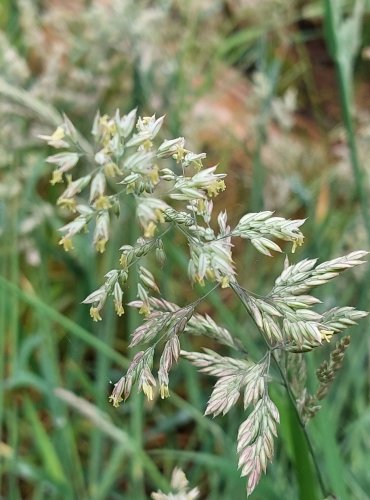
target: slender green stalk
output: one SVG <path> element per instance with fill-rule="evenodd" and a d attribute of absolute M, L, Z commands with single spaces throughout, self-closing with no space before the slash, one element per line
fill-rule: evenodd
<path fill-rule="evenodd" d="M 307 430 L 301 418 L 298 410 L 296 404 L 295 399 L 293 394 L 288 380 L 275 355 L 272 351 L 272 357 L 278 370 L 284 385 L 289 397 L 291 405 L 297 418 L 300 427 L 304 435 L 315 469 L 317 477 L 322 493 L 325 498 L 329 496 L 329 492 L 325 485 L 321 471 L 321 469 L 317 459 L 315 451 Z"/>
<path fill-rule="evenodd" d="M 125 445 L 117 445 L 113 450 L 110 458 L 104 466 L 104 473 L 102 476 L 101 480 L 97 486 L 96 491 L 94 496 L 94 500 L 103 500 L 109 497 L 109 493 L 111 489 L 116 478 L 121 476 L 122 464 L 125 463 L 125 459 L 128 453 L 127 446 Z"/>
<path fill-rule="evenodd" d="M 92 487 L 93 497 L 98 488 L 103 470 L 103 461 L 105 460 L 106 442 L 103 434 L 97 426 L 91 436 L 91 453 L 89 459 L 89 483 Z M 97 355 L 95 373 L 95 402 L 98 408 L 104 409 L 107 405 L 107 389 L 109 381 L 109 375 L 111 360 L 98 351 Z M 99 335 L 103 343 L 111 348 L 115 337 L 117 321 L 115 313 L 110 309 L 106 315 L 105 321 L 103 325 L 99 324 Z M 116 246 L 113 244 L 107 257 L 110 266 L 114 267 L 114 252 L 111 250 Z"/>
<path fill-rule="evenodd" d="M 0 335 L 0 379 L 2 382 L 5 378 L 6 362 L 6 345 L 7 337 L 6 333 L 7 329 L 6 314 L 7 304 L 6 300 L 7 296 L 6 290 L 0 286 L 0 332 L 2 332 Z M 0 443 L 3 439 L 4 421 L 5 410 L 4 403 L 5 398 L 4 395 L 4 384 L 0 383 Z M 0 247 L 0 276 L 5 276 L 7 266 L 5 245 L 4 244 L 5 239 L 3 237 Z M 3 474 L 0 471 L 0 491 L 2 491 Z"/>
<path fill-rule="evenodd" d="M 251 194 L 251 209 L 254 211 L 258 211 L 263 210 L 264 206 L 263 193 L 264 189 L 265 177 L 265 168 L 262 161 L 261 154 L 261 150 L 263 145 L 265 141 L 264 137 L 265 137 L 264 125 L 259 125 L 257 128 L 257 141 L 255 149 L 253 156 L 253 186 Z"/>
<path fill-rule="evenodd" d="M 260 52 L 261 52 L 262 67 L 261 69 L 266 75 L 269 78 L 271 87 L 270 91 L 261 104 L 260 114 L 256 128 L 256 145 L 253 154 L 253 183 L 251 193 L 251 209 L 254 211 L 260 211 L 264 209 L 265 168 L 262 158 L 262 149 L 266 142 L 267 138 L 267 128 L 269 117 L 271 110 L 271 102 L 276 84 L 279 68 L 279 63 L 276 61 L 271 67 L 265 68 L 266 64 L 266 55 L 267 47 L 266 36 L 262 37 Z"/>
<path fill-rule="evenodd" d="M 52 415 L 56 415 L 59 420 L 67 423 L 55 432 L 50 433 L 50 445 L 55 451 L 60 461 L 64 476 L 68 478 L 68 481 L 65 480 L 65 494 L 71 497 L 74 491 L 80 495 L 85 495 L 85 491 L 83 477 L 83 471 L 76 450 L 76 444 L 69 423 L 67 409 L 54 394 L 54 389 L 63 385 L 65 381 L 60 369 L 60 359 L 58 339 L 57 335 L 49 335 L 52 330 L 52 322 L 39 311 L 36 311 L 35 316 L 38 320 L 39 327 L 44 339 L 39 349 L 39 360 L 41 372 L 43 377 L 47 382 L 49 389 L 45 395 L 45 405 L 49 410 Z M 46 302 L 51 286 L 48 274 L 45 267 L 42 267 L 39 274 L 39 292 Z M 47 257 L 43 253 L 42 260 L 44 261 Z"/>
<path fill-rule="evenodd" d="M 19 264 L 18 260 L 19 256 L 18 249 L 18 238 L 17 234 L 18 228 L 18 200 L 15 196 L 10 204 L 9 225 L 10 225 L 9 234 L 8 252 L 9 260 L 9 278 L 12 283 L 17 284 L 19 280 Z M 9 318 L 9 331 L 11 332 L 10 345 L 9 350 L 11 354 L 10 361 L 10 373 L 15 374 L 17 370 L 18 358 L 19 334 L 19 299 L 16 293 L 11 293 L 9 297 L 9 308 L 7 313 Z"/>
<path fill-rule="evenodd" d="M 347 138 L 351 163 L 355 185 L 355 199 L 359 202 L 362 215 L 368 238 L 370 243 L 370 213 L 364 179 L 364 172 L 360 162 L 353 121 L 353 108 L 354 104 L 353 100 L 352 83 L 354 59 L 357 53 L 346 46 L 344 36 L 341 36 L 344 30 L 351 28 L 351 38 L 356 39 L 359 35 L 360 24 L 363 2 L 358 0 L 354 8 L 353 17 L 346 20 L 341 18 L 342 14 L 341 7 L 331 0 L 324 0 L 325 10 L 325 19 L 327 28 L 328 42 L 336 66 L 339 88 L 341 110 Z M 356 49 L 356 42 L 354 42 L 354 49 Z M 351 25 L 347 24 L 352 21 Z"/>
<path fill-rule="evenodd" d="M 143 430 L 144 423 L 143 421 L 144 409 L 142 393 L 138 393 L 133 396 L 130 417 L 130 427 L 135 443 L 135 447 L 143 452 L 144 441 Z M 131 485 L 132 489 L 131 494 L 134 494 L 138 500 L 145 499 L 144 473 L 141 461 L 138 457 L 133 457 L 131 468 L 131 476 L 132 480 Z M 137 274 L 132 272 L 129 276 L 129 285 L 127 289 L 127 297 L 128 301 L 135 300 L 138 281 Z M 127 335 L 131 334 L 138 325 L 138 320 L 133 310 L 129 310 L 127 317 Z M 134 224 L 129 224 L 129 238 L 130 244 L 137 240 L 138 234 L 137 226 Z M 135 200 L 130 197 L 128 209 L 129 217 L 135 217 Z"/>
<path fill-rule="evenodd" d="M 18 321 L 19 315 L 19 306 L 18 297 L 15 293 L 11 293 L 8 297 L 7 311 L 8 321 L 7 329 L 9 334 L 7 343 L 9 356 L 8 367 L 9 375 L 13 376 L 17 373 L 18 357 L 19 333 L 19 325 Z M 16 196 L 9 202 L 8 225 L 9 223 L 8 240 L 8 261 L 9 267 L 8 271 L 9 279 L 12 283 L 17 284 L 19 279 L 18 256 L 18 205 L 19 201 Z M 12 398 L 9 405 L 8 418 L 8 438 L 9 444 L 13 452 L 13 458 L 8 482 L 10 496 L 15 497 L 19 496 L 18 483 L 15 471 L 15 462 L 17 461 L 19 440 L 19 429 L 18 424 L 20 423 L 18 406 Z"/>

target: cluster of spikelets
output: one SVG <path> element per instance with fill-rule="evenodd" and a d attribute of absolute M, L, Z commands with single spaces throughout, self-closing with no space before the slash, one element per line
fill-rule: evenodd
<path fill-rule="evenodd" d="M 124 314 L 124 289 L 130 272 L 138 272 L 137 300 L 129 304 L 145 316 L 143 323 L 132 333 L 131 346 L 147 346 L 135 355 L 127 372 L 115 385 L 110 398 L 114 406 L 127 399 L 135 383 L 151 401 L 158 387 L 162 398 L 169 397 L 169 373 L 182 354 L 202 371 L 216 377 L 217 381 L 206 408 L 206 415 L 226 415 L 242 396 L 245 410 L 251 410 L 239 429 L 237 443 L 241 473 L 248 478 L 247 494 L 252 492 L 272 458 L 279 415 L 277 408 L 269 396 L 269 375 L 271 359 L 277 361 L 277 353 L 299 356 L 326 343 L 367 314 L 349 307 L 338 307 L 319 313 L 312 308 L 321 301 L 309 294 L 311 290 L 331 280 L 344 270 L 361 264 L 367 252 L 360 251 L 317 265 L 316 260 L 305 260 L 291 265 L 286 258 L 284 269 L 270 292 L 264 297 L 252 295 L 239 284 L 232 256 L 233 238 L 242 238 L 250 241 L 257 251 L 268 256 L 282 250 L 275 240 L 292 242 L 292 252 L 304 242 L 300 228 L 305 220 L 287 220 L 267 211 L 245 214 L 233 229 L 228 225 L 226 210 L 213 217 L 213 198 L 225 189 L 224 174 L 217 172 L 217 167 L 203 168 L 204 153 L 197 154 L 187 149 L 184 138 L 157 141 L 164 117 L 137 117 L 136 109 L 122 117 L 118 111 L 114 117 L 97 115 L 92 128 L 93 146 L 83 139 L 67 117 L 52 135 L 42 137 L 50 146 L 62 150 L 46 160 L 55 167 L 51 180 L 52 184 L 64 183 L 66 187 L 56 202 L 70 211 L 72 220 L 60 229 L 62 236 L 60 243 L 68 251 L 73 249 L 73 237 L 93 227 L 93 243 L 98 252 L 104 252 L 111 234 L 113 218 L 119 216 L 122 200 L 127 196 L 134 198 L 137 218 L 143 234 L 134 244 L 122 244 L 118 268 L 109 271 L 102 286 L 90 294 L 84 302 L 91 305 L 90 313 L 94 321 L 101 320 L 101 312 L 108 298 L 112 297 L 117 315 Z M 266 354 L 257 362 L 248 359 L 240 341 L 228 330 L 218 325 L 208 316 L 197 313 L 196 308 L 209 292 L 194 303 L 182 307 L 155 296 L 160 294 L 154 275 L 143 264 L 146 257 L 153 252 L 162 266 L 166 257 L 163 237 L 167 232 L 178 230 L 186 237 L 190 250 L 188 272 L 191 282 L 203 285 L 208 281 L 215 287 L 230 287 L 253 319 L 266 344 Z M 323 397 L 342 361 L 344 344 L 319 373 L 320 386 L 316 396 L 306 397 L 298 406 L 304 419 L 311 405 L 311 413 L 316 412 L 316 401 Z M 226 357 L 209 350 L 201 353 L 181 351 L 180 338 L 186 334 L 207 336 L 234 349 L 237 357 Z M 157 378 L 152 373 L 156 348 L 162 345 Z"/>

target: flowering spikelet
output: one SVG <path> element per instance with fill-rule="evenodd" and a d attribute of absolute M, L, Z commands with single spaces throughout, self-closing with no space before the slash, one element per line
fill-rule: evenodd
<path fill-rule="evenodd" d="M 167 494 L 164 493 L 160 490 L 151 494 L 151 498 L 154 500 L 195 500 L 199 497 L 200 493 L 199 489 L 196 487 L 190 490 L 189 491 L 188 485 L 188 481 L 183 471 L 179 468 L 175 468 L 172 473 L 171 482 L 171 493 Z"/>

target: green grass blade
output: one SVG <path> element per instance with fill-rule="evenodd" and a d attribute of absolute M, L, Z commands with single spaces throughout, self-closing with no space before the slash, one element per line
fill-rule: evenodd
<path fill-rule="evenodd" d="M 31 426 L 33 439 L 36 447 L 39 451 L 42 458 L 44 468 L 50 478 L 56 485 L 67 486 L 68 482 L 61 463 L 48 433 L 42 424 L 40 420 L 36 409 L 29 398 L 25 398 L 24 403 L 24 409 L 27 420 L 28 419 Z"/>
<path fill-rule="evenodd" d="M 46 315 L 51 320 L 58 324 L 67 331 L 106 356 L 123 368 L 126 368 L 130 365 L 127 359 L 108 346 L 102 341 L 83 328 L 48 305 L 41 299 L 37 295 L 26 292 L 17 286 L 0 276 L 0 287 L 7 292 L 16 293 L 19 298 L 26 303 L 42 314 Z"/>

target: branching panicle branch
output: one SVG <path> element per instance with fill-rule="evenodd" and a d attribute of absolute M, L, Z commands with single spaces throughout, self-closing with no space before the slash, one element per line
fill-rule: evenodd
<path fill-rule="evenodd" d="M 304 386 L 305 378 L 298 364 L 290 363 L 290 371 L 295 365 L 300 382 L 294 385 L 295 398 L 284 369 L 280 365 L 278 353 L 302 360 L 302 353 L 318 348 L 365 316 L 366 312 L 343 306 L 318 312 L 313 309 L 320 301 L 309 293 L 317 287 L 335 278 L 345 270 L 363 264 L 367 251 L 358 251 L 318 264 L 315 259 L 306 259 L 290 265 L 288 261 L 269 294 L 258 298 L 239 285 L 232 251 L 234 238 L 246 239 L 260 253 L 271 256 L 271 252 L 282 252 L 280 242 L 292 242 L 292 252 L 303 243 L 302 219 L 288 220 L 267 211 L 244 214 L 234 228 L 229 227 L 226 210 L 214 215 L 213 199 L 226 189 L 225 176 L 215 165 L 203 169 L 204 153 L 195 153 L 189 150 L 183 137 L 159 140 L 164 117 L 149 116 L 139 117 L 136 108 L 123 117 L 118 110 L 113 117 L 97 114 L 92 127 L 92 145 L 81 136 L 67 117 L 53 133 L 40 137 L 59 152 L 46 159 L 53 168 L 51 184 L 65 184 L 56 204 L 70 212 L 70 219 L 60 230 L 62 236 L 59 243 L 68 251 L 72 251 L 77 237 L 91 228 L 95 250 L 100 253 L 105 251 L 121 210 L 122 200 L 130 196 L 134 201 L 136 218 L 142 234 L 135 242 L 123 240 L 116 268 L 106 273 L 104 283 L 82 302 L 90 305 L 90 315 L 94 321 L 99 321 L 108 299 L 112 297 L 116 314 L 124 315 L 124 293 L 131 272 L 137 273 L 137 299 L 128 303 L 144 316 L 143 322 L 131 335 L 130 347 L 145 346 L 135 355 L 127 372 L 115 385 L 110 398 L 115 407 L 128 398 L 135 383 L 151 401 L 159 393 L 162 398 L 169 396 L 169 375 L 181 354 L 201 371 L 217 378 L 205 411 L 205 415 L 226 415 L 241 398 L 247 417 L 238 429 L 237 444 L 241 474 L 248 477 L 247 494 L 252 492 L 273 456 L 279 413 L 268 392 L 270 359 L 273 359 L 305 432 L 305 424 L 317 411 L 343 361 L 343 356 L 349 342 L 348 337 L 339 342 L 329 358 L 318 370 L 319 387 L 315 395 L 310 395 Z M 151 265 L 154 257 L 162 267 L 166 259 L 166 234 L 177 230 L 186 238 L 189 248 L 188 275 L 192 284 L 213 283 L 213 288 L 197 301 L 181 307 L 163 298 Z M 216 323 L 210 315 L 197 312 L 196 308 L 216 287 L 231 288 L 253 320 L 266 345 L 265 355 L 257 364 L 247 357 L 242 344 L 231 331 Z M 207 349 L 200 353 L 181 351 L 181 337 L 188 334 L 206 337 L 232 348 L 238 353 L 238 357 L 228 357 Z M 182 472 L 175 469 L 172 484 L 174 489 L 196 498 L 199 492 L 195 489 L 188 492 L 186 479 Z M 156 492 L 152 498 L 168 498 L 161 492 Z M 317 466 L 318 478 L 325 493 L 320 471 Z M 157 379 L 152 373 L 158 364 Z M 308 439 L 309 449 L 315 455 Z"/>

